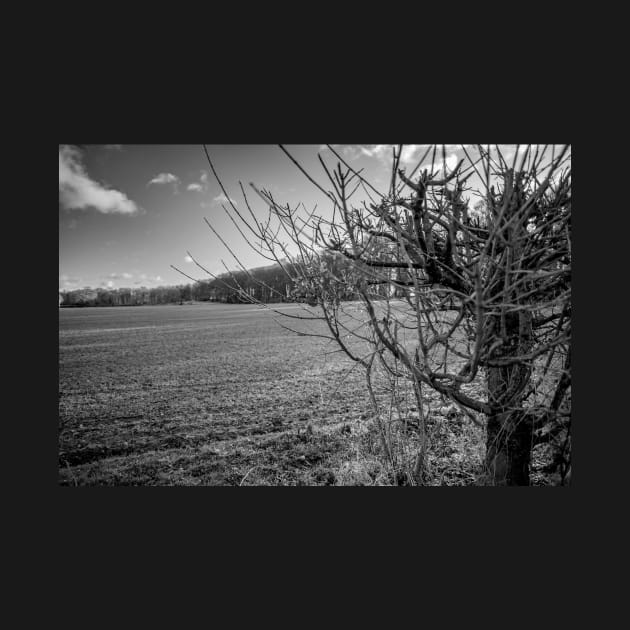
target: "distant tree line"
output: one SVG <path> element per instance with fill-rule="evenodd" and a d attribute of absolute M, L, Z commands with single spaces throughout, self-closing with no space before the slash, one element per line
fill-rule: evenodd
<path fill-rule="evenodd" d="M 192 289 L 191 285 L 182 286 L 162 286 L 150 289 L 146 287 L 110 289 L 102 288 L 93 289 L 89 287 L 68 291 L 60 291 L 60 306 L 125 306 L 150 305 L 173 303 L 177 303 L 191 300 Z"/>
<path fill-rule="evenodd" d="M 181 285 L 171 286 L 108 289 L 87 287 L 68 291 L 59 291 L 59 306 L 70 307 L 105 306 L 128 306 L 174 304 L 181 304 L 192 301 L 202 301 L 232 303 L 255 301 L 266 303 L 308 301 L 311 292 L 308 287 L 298 285 L 292 280 L 296 275 L 293 268 L 283 267 L 289 272 L 289 276 L 279 264 L 243 271 L 235 271 L 222 274 L 214 278 Z M 330 260 L 330 269 L 334 276 L 343 276 L 345 272 L 343 260 Z M 341 299 L 354 299 L 356 295 L 348 293 L 343 295 Z"/>

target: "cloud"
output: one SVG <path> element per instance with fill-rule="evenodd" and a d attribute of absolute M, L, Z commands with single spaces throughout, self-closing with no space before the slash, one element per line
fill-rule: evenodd
<path fill-rule="evenodd" d="M 403 145 L 400 159 L 402 164 L 407 165 L 413 165 L 413 167 L 417 163 L 427 150 L 428 145 L 415 145 Z"/>
<path fill-rule="evenodd" d="M 341 152 L 344 156 L 353 161 L 361 157 L 362 153 L 361 147 L 349 145 L 341 147 Z"/>
<path fill-rule="evenodd" d="M 400 167 L 407 170 L 414 168 L 423 157 L 425 162 L 420 168 L 421 170 L 425 168 L 430 170 L 431 164 L 432 147 L 437 147 L 433 173 L 438 174 L 444 171 L 444 164 L 442 158 L 442 145 L 420 144 L 407 144 L 402 146 L 400 158 Z M 376 144 L 372 145 L 345 145 L 340 151 L 352 161 L 363 157 L 377 159 L 384 167 L 391 168 L 394 148 L 398 149 L 398 145 L 388 144 Z M 458 152 L 463 154 L 462 146 L 467 149 L 472 145 L 444 145 L 446 151 L 451 152 L 446 158 L 446 172 L 452 171 L 459 161 Z"/>
<path fill-rule="evenodd" d="M 59 145 L 59 201 L 67 209 L 83 209 L 91 207 L 103 213 L 133 214 L 139 212 L 139 207 L 123 193 L 117 190 L 109 188 L 91 179 L 87 173 L 82 161 L 82 153 L 78 148 L 68 145 Z"/>
<path fill-rule="evenodd" d="M 125 272 L 114 272 L 100 277 L 101 279 L 100 286 L 111 289 L 116 286 L 116 281 L 124 281 L 129 280 L 133 278 L 133 274 Z M 126 283 L 122 286 L 128 286 L 128 283 Z"/>
<path fill-rule="evenodd" d="M 142 286 L 149 288 L 152 286 L 156 286 L 164 281 L 160 275 L 155 276 L 145 273 L 136 274 L 137 279 L 133 281 L 132 286 Z M 113 279 L 101 282 L 101 286 L 112 288 L 116 287 L 115 286 L 114 280 L 122 280 L 120 279 L 128 280 L 134 277 L 132 274 L 126 273 L 113 273 L 106 276 Z M 127 281 L 126 283 L 119 285 L 123 287 L 129 287 L 130 285 Z"/>
<path fill-rule="evenodd" d="M 363 157 L 376 158 L 385 165 L 390 166 L 393 158 L 393 149 L 398 145 L 388 144 L 378 144 L 374 145 L 347 145 L 342 150 L 343 154 L 353 160 Z M 423 153 L 429 145 L 419 145 L 409 144 L 403 146 L 401 154 L 401 165 L 406 166 L 413 164 L 419 160 Z"/>
<path fill-rule="evenodd" d="M 193 258 L 188 255 L 184 257 L 184 259 L 186 263 L 194 263 Z"/>
<path fill-rule="evenodd" d="M 420 166 L 419 169 L 421 171 L 425 169 L 430 173 L 434 173 L 435 174 L 445 170 L 444 167 L 444 162 L 440 156 L 433 164 L 433 171 L 431 168 L 431 161 L 429 161 Z M 453 153 L 446 158 L 446 171 L 452 171 L 455 167 L 459 161 L 457 155 Z"/>
<path fill-rule="evenodd" d="M 148 182 L 147 186 L 154 184 L 168 184 L 172 183 L 176 185 L 180 182 L 180 179 L 175 175 L 171 173 L 160 173 Z"/>
<path fill-rule="evenodd" d="M 392 154 L 391 147 L 394 145 L 346 145 L 332 144 L 330 145 L 337 153 L 341 153 L 346 158 L 353 161 L 365 156 L 370 157 L 376 157 L 382 159 L 386 156 L 390 158 Z M 320 145 L 319 150 L 322 151 L 328 150 L 328 145 Z"/>
<path fill-rule="evenodd" d="M 216 197 L 213 198 L 213 202 L 220 203 L 226 203 L 231 202 L 232 204 L 237 205 L 236 201 L 231 198 L 227 198 L 223 192 Z"/>
<path fill-rule="evenodd" d="M 502 151 L 504 158 L 506 162 L 510 163 L 516 154 L 517 162 L 517 166 L 520 165 L 521 160 L 523 156 L 527 150 L 531 145 L 521 144 L 516 152 L 516 145 L 514 145 L 506 152 Z M 530 156 L 533 156 L 535 149 L 533 150 L 530 149 Z"/>
<path fill-rule="evenodd" d="M 156 281 L 160 281 L 163 279 L 159 275 L 154 277 L 149 275 L 145 273 L 143 273 L 139 275 L 140 280 Z"/>
<path fill-rule="evenodd" d="M 355 153 L 355 159 L 361 155 L 378 159 L 386 165 L 391 166 L 393 155 L 393 148 L 399 146 L 390 144 L 379 144 L 377 145 L 361 145 L 355 148 L 349 147 L 350 151 Z M 441 155 L 442 145 L 420 144 L 403 144 L 400 159 L 401 166 L 406 167 L 415 166 L 419 160 L 423 157 L 427 150 L 435 146 L 437 147 L 436 155 Z M 449 145 L 444 145 L 445 150 L 453 154 L 457 151 L 461 151 L 462 146 L 467 149 L 472 145 L 460 145 L 453 144 Z M 447 166 L 451 167 L 447 157 Z M 439 163 L 441 167 L 441 158 Z"/>
<path fill-rule="evenodd" d="M 402 148 L 400 159 L 401 166 L 406 167 L 415 167 L 416 165 L 425 154 L 430 155 L 432 150 L 433 145 L 427 144 L 404 144 Z M 395 145 L 377 145 L 380 149 L 377 155 L 391 164 L 392 154 L 392 147 Z M 445 150 L 457 150 L 460 145 L 445 145 Z M 447 159 L 447 164 L 450 169 L 450 164 L 455 157 L 454 154 Z M 441 153 L 441 145 L 435 145 L 439 147 L 436 153 Z M 388 148 L 386 153 L 383 147 Z M 440 164 L 441 167 L 441 159 Z"/>
<path fill-rule="evenodd" d="M 130 279 L 134 276 L 132 274 L 124 272 L 125 273 L 121 273 L 113 272 L 115 273 L 110 273 L 107 277 L 111 279 Z"/>
<path fill-rule="evenodd" d="M 187 190 L 191 191 L 200 192 L 207 192 L 208 186 L 208 175 L 207 171 L 203 170 L 202 169 L 199 182 L 193 182 L 187 185 Z"/>
<path fill-rule="evenodd" d="M 380 145 L 370 145 L 358 147 L 363 155 L 370 157 L 377 157 L 378 159 L 391 158 L 393 154 L 392 151 L 392 145 L 378 144 Z"/>
<path fill-rule="evenodd" d="M 71 276 L 67 274 L 63 274 L 59 276 L 59 290 L 65 291 L 75 289 L 83 286 L 83 280 L 81 277 L 77 277 Z"/>

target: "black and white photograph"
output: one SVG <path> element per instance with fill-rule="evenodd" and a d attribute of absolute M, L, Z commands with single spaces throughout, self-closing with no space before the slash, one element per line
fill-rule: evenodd
<path fill-rule="evenodd" d="M 70 486 L 571 486 L 571 144 L 507 144 L 59 144 L 58 485 Z"/>

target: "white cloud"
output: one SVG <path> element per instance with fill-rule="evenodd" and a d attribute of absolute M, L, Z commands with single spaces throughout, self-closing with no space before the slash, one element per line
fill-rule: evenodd
<path fill-rule="evenodd" d="M 403 145 L 401 156 L 401 164 L 408 166 L 411 165 L 415 166 L 415 165 L 420 159 L 424 154 L 427 151 L 428 145 L 415 145 Z"/>
<path fill-rule="evenodd" d="M 121 273 L 115 272 L 111 273 L 106 277 L 113 279 L 130 279 L 134 276 L 132 274 L 125 272 Z"/>
<path fill-rule="evenodd" d="M 430 173 L 439 173 L 444 171 L 444 163 L 441 157 L 435 160 L 433 164 L 433 171 L 431 168 L 431 161 L 427 162 L 420 166 L 419 169 L 421 171 L 425 169 Z M 453 170 L 459 161 L 456 154 L 454 152 L 446 158 L 446 171 L 449 172 Z"/>
<path fill-rule="evenodd" d="M 369 157 L 376 157 L 379 159 L 388 159 L 393 156 L 392 149 L 392 145 L 379 144 L 379 145 L 364 146 L 360 147 L 360 152 Z"/>
<path fill-rule="evenodd" d="M 203 193 L 207 192 L 208 186 L 208 175 L 207 171 L 203 170 L 200 173 L 200 178 L 199 182 L 193 182 L 187 185 L 187 190 L 197 192 L 203 192 Z"/>
<path fill-rule="evenodd" d="M 82 154 L 78 148 L 67 145 L 59 145 L 59 201 L 66 209 L 82 209 L 91 207 L 103 213 L 135 214 L 139 211 L 138 206 L 123 193 L 117 190 L 107 188 L 89 177 L 82 162 Z"/>
<path fill-rule="evenodd" d="M 378 144 L 376 145 L 363 145 L 356 147 L 349 146 L 344 148 L 344 153 L 354 159 L 363 156 L 378 159 L 386 165 L 390 167 L 393 157 L 393 150 L 398 145 L 388 144 Z M 429 145 L 406 144 L 402 148 L 400 160 L 402 166 L 408 166 L 416 163 Z"/>
<path fill-rule="evenodd" d="M 515 151 L 514 150 L 510 150 L 506 152 L 502 152 L 503 159 L 504 159 L 506 163 L 510 163 L 512 159 L 513 159 L 515 155 Z"/>
<path fill-rule="evenodd" d="M 444 144 L 445 151 L 459 151 L 464 149 L 468 151 L 475 148 L 475 145 L 467 144 Z M 425 148 L 433 145 L 420 145 Z M 441 145 L 437 145 L 440 152 L 441 150 Z"/>
<path fill-rule="evenodd" d="M 357 146 L 347 145 L 341 148 L 342 154 L 352 161 L 358 159 L 362 154 L 362 148 Z"/>
<path fill-rule="evenodd" d="M 70 276 L 67 274 L 63 274 L 59 276 L 59 290 L 67 291 L 78 288 L 83 286 L 83 278 Z"/>
<path fill-rule="evenodd" d="M 450 154 L 446 159 L 446 166 L 448 171 L 453 171 L 456 166 L 459 160 L 458 159 L 456 154 Z"/>
<path fill-rule="evenodd" d="M 389 156 L 391 157 L 391 145 L 334 145 L 333 143 L 332 147 L 339 153 L 343 154 L 348 159 L 352 161 L 356 160 L 364 156 L 382 158 L 389 152 Z M 328 149 L 326 145 L 321 145 L 320 150 Z"/>
<path fill-rule="evenodd" d="M 180 179 L 175 175 L 171 173 L 160 173 L 151 180 L 149 181 L 147 185 L 156 184 L 167 184 L 172 183 L 176 185 L 180 182 Z"/>
<path fill-rule="evenodd" d="M 154 276 L 144 273 L 142 273 L 137 276 L 138 280 L 134 282 L 135 286 L 141 284 L 147 288 L 152 285 L 156 285 L 162 282 L 163 280 L 161 276 Z"/>
<path fill-rule="evenodd" d="M 213 198 L 213 201 L 217 203 L 226 203 L 230 202 L 235 205 L 237 205 L 236 201 L 231 198 L 227 198 L 223 192 L 216 197 Z"/>
<path fill-rule="evenodd" d="M 433 147 L 437 147 L 436 156 L 441 156 L 442 145 L 420 144 L 404 144 L 401 151 L 400 164 L 404 167 L 414 167 L 427 151 Z M 391 165 L 393 157 L 393 148 L 399 145 L 385 144 L 379 144 L 377 145 L 364 145 L 357 147 L 360 155 L 377 158 L 387 166 Z M 451 166 L 455 151 L 461 151 L 462 146 L 468 150 L 471 145 L 464 145 L 448 144 L 444 146 L 446 152 L 451 152 L 451 156 L 447 159 L 447 167 L 452 168 L 457 162 Z M 442 164 L 441 158 L 438 163 L 440 168 Z M 429 151 L 429 157 L 433 151 Z"/>

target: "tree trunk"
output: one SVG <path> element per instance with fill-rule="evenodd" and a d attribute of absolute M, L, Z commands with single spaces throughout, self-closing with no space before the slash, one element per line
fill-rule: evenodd
<path fill-rule="evenodd" d="M 523 411 L 508 411 L 506 412 L 493 414 L 488 417 L 487 432 L 487 448 L 485 464 L 485 481 L 487 485 L 529 485 L 529 469 L 532 440 L 532 432 L 531 425 Z"/>
<path fill-rule="evenodd" d="M 485 482 L 489 485 L 529 485 L 529 470 L 532 442 L 532 425 L 526 412 L 521 408 L 523 391 L 530 379 L 531 369 L 520 362 L 511 365 L 499 367 L 489 367 L 487 373 L 488 399 L 492 412 L 488 415 L 485 467 Z M 498 357 L 507 358 L 526 353 L 531 346 L 531 314 L 527 312 L 505 314 L 503 324 L 504 344 Z M 495 330 L 499 331 L 501 325 L 499 317 L 494 322 Z"/>

